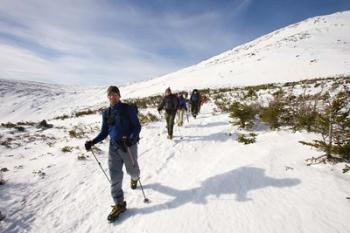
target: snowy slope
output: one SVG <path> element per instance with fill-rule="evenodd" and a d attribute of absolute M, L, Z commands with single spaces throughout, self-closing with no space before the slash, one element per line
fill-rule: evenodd
<path fill-rule="evenodd" d="M 350 74 L 350 10 L 329 15 L 311 18 L 275 31 L 250 42 L 242 45 L 195 65 L 173 73 L 151 80 L 135 84 L 127 87 L 134 91 L 127 92 L 132 96 L 137 96 L 141 94 L 150 95 L 154 93 L 162 93 L 165 88 L 169 86 L 178 90 L 188 90 L 193 88 L 224 87 L 239 85 L 253 85 L 267 83 L 294 81 L 305 79 Z"/>
<path fill-rule="evenodd" d="M 240 85 L 250 85 L 267 83 L 284 82 L 315 78 L 350 74 L 350 10 L 325 16 L 315 17 L 270 33 L 251 42 L 237 47 L 193 66 L 184 69 L 158 78 L 121 87 L 121 92 L 124 98 L 143 97 L 163 93 L 166 88 L 170 86 L 173 90 L 191 90 L 195 88 L 201 88 L 230 87 Z M 66 114 L 92 106 L 102 106 L 106 104 L 105 87 L 83 88 L 59 85 L 49 87 L 44 83 L 21 82 L 5 80 L 0 80 L 0 99 L 1 103 L 0 116 L 0 122 L 15 121 L 36 121 L 55 116 L 59 113 Z M 26 99 L 33 99 L 33 106 L 23 104 Z M 63 101 L 66 105 L 60 105 Z"/>
<path fill-rule="evenodd" d="M 173 141 L 167 141 L 164 122 L 158 122 L 145 126 L 142 131 L 139 149 L 139 161 L 142 172 L 142 179 L 147 197 L 152 201 L 148 204 L 143 203 L 143 197 L 140 189 L 134 190 L 129 189 L 129 177 L 125 175 L 124 187 L 128 210 L 120 220 L 112 224 L 106 221 L 112 202 L 108 183 L 91 154 L 84 151 L 83 146 L 84 138 L 79 139 L 69 138 L 66 130 L 60 126 L 84 125 L 88 128 L 100 125 L 98 115 L 64 121 L 51 121 L 57 127 L 41 132 L 34 128 L 31 133 L 44 134 L 48 137 L 55 137 L 57 142 L 50 146 L 44 141 L 37 140 L 26 143 L 22 146 L 9 149 L 2 147 L 0 155 L 1 166 L 6 166 L 10 171 L 4 173 L 8 184 L 0 186 L 0 211 L 8 217 L 0 223 L 0 232 L 136 232 L 166 232 L 170 233 L 183 232 L 267 232 L 301 232 L 346 233 L 350 228 L 350 202 L 344 198 L 350 195 L 349 175 L 341 173 L 341 167 L 326 165 L 307 167 L 304 160 L 309 157 L 318 153 L 298 143 L 299 140 L 310 140 L 315 136 L 304 133 L 293 134 L 287 131 L 258 131 L 257 143 L 249 145 L 240 144 L 236 141 L 238 130 L 230 125 L 227 114 L 213 115 L 213 104 L 206 104 L 197 119 L 192 119 L 182 128 L 175 128 L 175 137 Z M 107 157 L 108 141 L 97 146 L 102 150 L 97 156 L 103 167 L 107 169 Z M 60 150 L 65 146 L 73 146 L 73 151 L 65 154 Z M 86 160 L 78 160 L 77 156 L 88 156 Z M 88 137 L 97 134 L 93 131 Z"/>
<path fill-rule="evenodd" d="M 94 106 L 96 104 L 106 104 L 105 91 L 106 87 L 94 87 L 84 88 L 60 85 L 48 84 L 36 82 L 24 81 L 16 81 L 0 79 L 0 99 L 1 103 L 0 116 L 0 122 L 37 121 L 54 117 L 65 114 L 69 114 L 75 111 Z"/>

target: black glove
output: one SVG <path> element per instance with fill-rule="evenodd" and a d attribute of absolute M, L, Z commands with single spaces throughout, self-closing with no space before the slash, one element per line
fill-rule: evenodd
<path fill-rule="evenodd" d="M 88 151 L 92 149 L 90 148 L 94 145 L 92 141 L 88 140 L 90 141 L 86 141 L 85 144 L 85 149 Z"/>
<path fill-rule="evenodd" d="M 126 143 L 127 146 L 130 147 L 138 142 L 136 141 L 132 138 L 128 138 L 125 143 Z"/>
<path fill-rule="evenodd" d="M 134 138 L 135 137 L 129 138 L 123 137 L 121 141 L 122 142 L 118 144 L 122 147 L 122 149 L 126 151 L 126 147 L 130 147 L 138 142 L 138 140 Z"/>
<path fill-rule="evenodd" d="M 124 152 L 126 153 L 127 151 L 127 146 L 125 142 L 121 142 L 123 143 L 119 144 L 119 148 Z"/>
<path fill-rule="evenodd" d="M 120 139 L 116 141 L 116 142 L 121 150 L 126 153 L 127 151 L 127 147 L 128 147 L 127 143 L 127 139 L 128 138 L 124 137 Z"/>

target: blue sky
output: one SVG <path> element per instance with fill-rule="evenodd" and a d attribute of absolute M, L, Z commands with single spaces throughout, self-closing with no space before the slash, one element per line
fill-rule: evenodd
<path fill-rule="evenodd" d="M 154 0 L 64 0 L 57 1 L 39 0 L 0 0 L 0 78 L 38 81 L 55 83 L 87 85 L 123 84 L 153 78 L 192 65 L 277 29 L 313 16 L 329 14 L 339 11 L 350 10 L 350 0 L 188 0 L 184 1 Z"/>

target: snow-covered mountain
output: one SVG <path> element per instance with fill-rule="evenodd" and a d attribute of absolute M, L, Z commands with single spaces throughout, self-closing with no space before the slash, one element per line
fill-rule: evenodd
<path fill-rule="evenodd" d="M 121 92 L 124 98 L 143 97 L 163 93 L 166 88 L 170 87 L 174 90 L 190 90 L 198 88 L 230 87 L 240 85 L 253 85 L 267 83 L 284 82 L 325 77 L 331 77 L 350 74 L 350 10 L 329 15 L 311 18 L 296 24 L 291 25 L 263 36 L 251 42 L 247 43 L 190 67 L 158 78 L 121 87 Z M 38 120 L 55 116 L 59 113 L 68 114 L 76 110 L 97 105 L 102 105 L 106 102 L 105 93 L 106 87 L 80 88 L 60 85 L 50 85 L 41 83 L 23 82 L 0 80 L 0 97 L 1 103 L 0 122 Z M 27 99 L 35 100 L 32 105 L 25 104 Z M 62 106 L 59 102 L 64 102 L 67 104 Z M 48 113 L 47 109 L 51 109 Z"/>
<path fill-rule="evenodd" d="M 202 62 L 179 71 L 151 80 L 134 84 L 125 89 L 133 89 L 127 93 L 131 96 L 137 96 L 141 93 L 149 95 L 156 93 L 162 93 L 165 88 L 169 86 L 177 90 L 186 90 L 196 88 L 221 87 L 240 85 L 253 85 L 265 83 L 284 82 L 340 75 L 346 75 L 350 74 L 350 11 L 346 11 L 324 16 L 314 17 L 292 25 L 283 28 L 268 34 L 250 42 L 237 47 Z M 143 90 L 141 92 L 134 90 Z"/>
<path fill-rule="evenodd" d="M 0 99 L 1 103 L 0 116 L 0 122 L 37 121 L 65 114 L 69 114 L 72 112 L 83 109 L 87 107 L 91 107 L 98 103 L 105 103 L 106 101 L 105 87 L 92 87 L 86 88 L 42 83 L 38 82 L 5 80 L 0 79 Z"/>

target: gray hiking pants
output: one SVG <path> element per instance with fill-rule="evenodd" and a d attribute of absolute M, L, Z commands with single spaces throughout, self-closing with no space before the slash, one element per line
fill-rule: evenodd
<path fill-rule="evenodd" d="M 124 196 L 122 188 L 123 174 L 123 164 L 125 164 L 126 171 L 130 175 L 131 179 L 135 180 L 139 179 L 140 175 L 140 171 L 137 160 L 137 143 L 128 148 L 131 153 L 125 152 L 114 142 L 110 142 L 109 153 L 109 158 L 108 162 L 109 166 L 109 171 L 111 179 L 111 194 L 115 204 L 124 202 Z"/>

